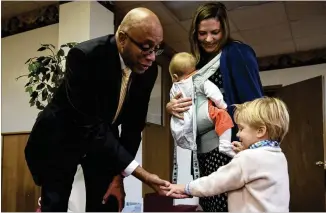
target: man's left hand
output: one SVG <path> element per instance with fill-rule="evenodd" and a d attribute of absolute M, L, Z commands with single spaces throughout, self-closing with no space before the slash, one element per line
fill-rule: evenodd
<path fill-rule="evenodd" d="M 102 204 L 104 204 L 107 202 L 108 198 L 111 194 L 113 196 L 118 200 L 119 206 L 119 212 L 121 212 L 124 206 L 125 198 L 125 193 L 123 184 L 123 180 L 121 176 L 120 175 L 116 175 L 113 180 L 109 186 L 103 198 Z"/>

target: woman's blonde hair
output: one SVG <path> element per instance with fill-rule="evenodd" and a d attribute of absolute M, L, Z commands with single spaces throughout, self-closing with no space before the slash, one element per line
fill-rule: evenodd
<path fill-rule="evenodd" d="M 183 76 L 186 69 L 193 68 L 195 69 L 196 65 L 196 61 L 193 55 L 189 53 L 185 52 L 181 52 L 176 54 L 172 57 L 169 67 L 169 71 L 172 78 L 173 80 L 173 76 L 176 75 L 179 77 Z"/>
<path fill-rule="evenodd" d="M 289 127 L 289 113 L 286 104 L 281 100 L 277 98 L 269 97 L 262 97 L 264 98 L 259 98 L 252 101 L 246 102 L 242 104 L 235 104 L 234 120 L 237 124 L 244 123 L 254 128 L 258 128 L 262 126 L 266 126 L 267 131 L 268 135 L 271 140 L 275 140 L 281 142 L 288 131 Z"/>
<path fill-rule="evenodd" d="M 232 40 L 231 37 L 230 29 L 227 12 L 225 5 L 219 2 L 214 2 L 210 3 L 206 3 L 198 7 L 193 17 L 193 18 L 189 33 L 189 39 L 191 51 L 194 56 L 195 56 L 197 64 L 200 62 L 202 52 L 198 39 L 198 25 L 199 25 L 201 21 L 213 18 L 220 22 L 221 26 L 222 38 L 217 49 L 217 53 L 230 41 Z"/>

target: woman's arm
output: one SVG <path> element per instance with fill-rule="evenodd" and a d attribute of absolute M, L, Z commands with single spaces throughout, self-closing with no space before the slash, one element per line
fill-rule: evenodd
<path fill-rule="evenodd" d="M 181 93 L 180 93 L 175 96 L 175 97 L 171 99 L 169 103 L 167 103 L 166 108 L 166 109 L 168 113 L 181 119 L 183 119 L 183 112 L 187 111 L 192 104 L 192 99 L 190 98 L 183 98 Z"/>
<path fill-rule="evenodd" d="M 233 81 L 233 85 L 240 104 L 263 96 L 263 91 L 261 82 L 259 74 L 259 69 L 255 53 L 253 49 L 249 46 L 245 44 L 239 43 L 235 43 L 229 50 L 227 57 L 227 61 L 230 74 Z"/>

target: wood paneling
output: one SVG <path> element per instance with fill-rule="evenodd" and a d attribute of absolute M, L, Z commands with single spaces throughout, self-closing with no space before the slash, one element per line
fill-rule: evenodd
<path fill-rule="evenodd" d="M 169 115 L 165 111 L 165 107 L 169 99 L 169 92 L 172 84 L 169 73 L 168 68 L 170 60 L 168 56 L 162 55 L 157 58 L 157 62 L 162 68 L 162 80 L 163 78 L 162 87 L 163 95 L 162 99 L 164 120 L 164 126 L 161 126 L 153 124 L 147 124 L 143 132 L 142 143 L 142 164 L 145 169 L 150 172 L 156 174 L 163 179 L 171 181 L 173 165 L 173 142 L 172 137 L 170 131 L 170 122 Z M 148 193 L 153 192 L 153 190 L 145 184 L 143 184 L 143 196 Z"/>
<path fill-rule="evenodd" d="M 35 212 L 37 205 L 38 198 L 40 197 L 40 188 L 35 185 L 26 163 L 24 154 L 24 150 L 29 134 L 27 133 L 12 133 L 2 135 L 3 139 L 2 144 L 2 194 L 1 207 L 3 212 Z"/>

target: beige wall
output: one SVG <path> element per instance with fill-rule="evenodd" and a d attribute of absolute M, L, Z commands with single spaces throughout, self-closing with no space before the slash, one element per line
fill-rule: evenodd
<path fill-rule="evenodd" d="M 28 58 L 41 55 L 48 52 L 37 52 L 37 49 L 41 46 L 39 45 L 49 43 L 56 46 L 58 41 L 58 24 L 54 24 L 49 26 L 7 37 L 1 39 L 2 45 L 1 67 L 2 75 L 2 79 L 1 83 L 2 89 L 2 114 L 1 118 L 2 122 L 1 129 L 1 133 L 8 132 L 30 131 L 37 115 L 39 111 L 34 107 L 29 107 L 29 95 L 25 91 L 24 85 L 28 82 L 28 78 L 20 78 L 17 82 L 15 78 L 28 72 L 27 65 L 24 64 Z"/>
<path fill-rule="evenodd" d="M 261 81 L 264 86 L 282 84 L 283 86 L 291 84 L 312 78 L 318 76 L 322 75 L 325 76 L 326 74 L 326 64 L 318 64 L 320 65 L 316 65 L 300 67 L 284 69 L 260 72 Z"/>

